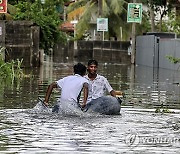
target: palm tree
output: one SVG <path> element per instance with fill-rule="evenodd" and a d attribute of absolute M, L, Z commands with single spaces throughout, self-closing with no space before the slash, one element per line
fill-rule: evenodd
<path fill-rule="evenodd" d="M 77 38 L 81 38 L 84 33 L 89 29 L 91 24 L 96 22 L 97 17 L 99 17 L 108 18 L 109 24 L 109 26 L 108 37 L 115 36 L 120 39 L 120 27 L 122 27 L 123 31 L 123 35 L 124 39 L 128 37 L 130 32 L 129 30 L 130 24 L 127 24 L 126 13 L 127 15 L 127 9 L 126 11 L 127 6 L 127 2 L 124 0 L 77 0 L 77 1 L 68 6 L 68 12 L 70 13 L 80 8 L 84 8 L 84 10 L 82 14 L 76 27 L 77 37 Z"/>

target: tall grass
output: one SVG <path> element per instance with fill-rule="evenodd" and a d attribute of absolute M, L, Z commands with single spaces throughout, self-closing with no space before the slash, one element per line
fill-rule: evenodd
<path fill-rule="evenodd" d="M 5 52 L 6 48 L 4 47 L 0 47 L 0 78 L 4 78 L 8 79 L 7 78 L 12 80 L 12 82 L 15 78 L 19 78 L 18 79 L 23 77 L 23 70 L 21 69 L 22 61 L 24 60 L 18 60 L 20 59 L 14 60 L 13 60 L 10 62 L 6 62 L 4 61 L 4 57 L 3 53 Z"/>

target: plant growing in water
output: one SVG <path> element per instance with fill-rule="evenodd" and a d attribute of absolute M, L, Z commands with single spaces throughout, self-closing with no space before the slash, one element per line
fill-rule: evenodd
<path fill-rule="evenodd" d="M 162 104 L 161 105 L 161 106 L 156 108 L 155 111 L 155 113 L 174 113 L 174 111 L 170 111 L 170 109 L 169 109 Z"/>
<path fill-rule="evenodd" d="M 13 60 L 10 62 L 5 62 L 4 60 L 4 56 L 3 52 L 4 53 L 6 49 L 5 47 L 0 47 L 0 77 L 3 78 L 8 78 L 12 80 L 12 81 L 16 78 L 21 78 L 23 76 L 23 72 L 21 68 L 22 63 L 23 59 L 19 60 L 20 59 L 14 60 Z"/>

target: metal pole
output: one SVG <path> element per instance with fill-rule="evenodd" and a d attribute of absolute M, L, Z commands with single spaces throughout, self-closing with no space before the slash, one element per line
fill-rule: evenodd
<path fill-rule="evenodd" d="M 122 27 L 120 27 L 120 41 L 122 41 Z"/>
<path fill-rule="evenodd" d="M 98 17 L 101 18 L 102 16 L 102 0 L 98 0 Z M 103 38 L 103 37 L 102 34 L 103 36 L 102 32 L 99 32 L 99 40 L 102 40 Z"/>
<path fill-rule="evenodd" d="M 134 64 L 135 64 L 135 57 L 136 53 L 135 48 L 135 42 L 136 28 L 136 23 L 132 23 L 132 48 L 131 59 L 131 63 Z M 133 0 L 133 3 L 136 3 L 136 0 Z"/>
<path fill-rule="evenodd" d="M 77 40 L 75 40 L 76 36 L 76 22 L 74 25 L 74 50 L 77 50 Z"/>
<path fill-rule="evenodd" d="M 104 30 L 103 32 L 103 42 L 104 40 Z"/>
<path fill-rule="evenodd" d="M 131 59 L 131 63 L 134 64 L 135 64 L 135 53 L 136 55 L 135 48 L 135 36 L 136 26 L 135 28 L 136 24 L 137 23 L 132 23 L 132 48 Z"/>
<path fill-rule="evenodd" d="M 96 39 L 96 30 L 94 30 L 94 37 L 93 37 L 95 41 Z"/>

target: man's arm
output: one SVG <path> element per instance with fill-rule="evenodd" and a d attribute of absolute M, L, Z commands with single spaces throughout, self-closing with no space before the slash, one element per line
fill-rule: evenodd
<path fill-rule="evenodd" d="M 116 97 L 116 92 L 113 90 L 110 91 L 111 96 Z"/>
<path fill-rule="evenodd" d="M 53 88 L 57 88 L 57 84 L 58 83 L 54 82 L 53 83 L 49 85 L 47 90 L 44 102 L 44 103 L 47 107 L 48 105 L 49 98 L 52 92 Z"/>
<path fill-rule="evenodd" d="M 119 97 L 123 96 L 124 98 L 124 93 L 121 91 L 117 91 L 113 90 L 110 92 L 111 96 L 115 97 Z"/>
<path fill-rule="evenodd" d="M 82 107 L 85 107 L 86 105 L 87 100 L 88 96 L 88 83 L 84 83 L 83 86 L 83 102 Z"/>
<path fill-rule="evenodd" d="M 116 93 L 111 86 L 107 79 L 104 77 L 104 83 L 107 90 L 110 94 L 111 96 L 116 97 Z"/>

